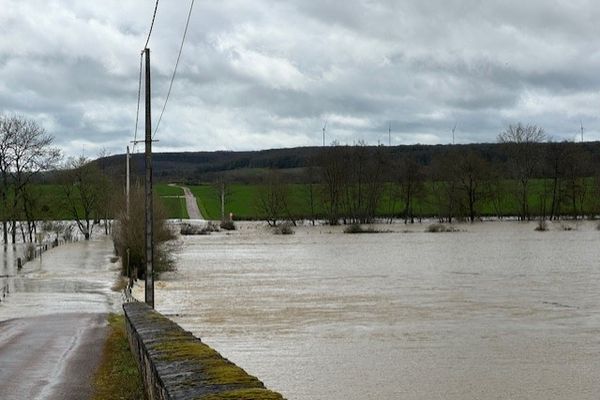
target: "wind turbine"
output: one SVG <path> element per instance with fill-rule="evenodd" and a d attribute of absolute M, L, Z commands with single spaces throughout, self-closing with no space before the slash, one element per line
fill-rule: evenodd
<path fill-rule="evenodd" d="M 327 126 L 328 120 L 326 120 L 324 125 L 322 129 L 322 133 L 323 139 L 322 137 L 323 143 L 323 147 L 325 147 L 325 137 Z"/>
<path fill-rule="evenodd" d="M 388 131 L 388 143 L 390 144 L 388 144 L 391 148 L 391 121 L 389 122 Z"/>
<path fill-rule="evenodd" d="M 584 140 L 584 129 L 583 124 L 581 119 L 580 121 L 581 137 L 581 142 L 585 141 Z"/>
<path fill-rule="evenodd" d="M 457 127 L 457 123 L 455 123 L 452 129 L 452 143 L 454 146 L 455 142 L 455 131 Z"/>

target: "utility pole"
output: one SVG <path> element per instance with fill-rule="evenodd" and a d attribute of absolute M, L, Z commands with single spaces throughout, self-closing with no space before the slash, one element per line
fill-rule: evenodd
<path fill-rule="evenodd" d="M 225 183 L 224 180 L 221 184 L 221 208 L 221 217 L 222 222 L 225 222 Z"/>
<path fill-rule="evenodd" d="M 153 193 L 152 170 L 152 139 L 151 116 L 151 80 L 150 57 L 150 50 L 146 48 L 144 49 L 146 65 L 145 66 L 145 173 L 145 251 L 146 256 L 145 285 L 145 302 L 152 308 L 154 308 L 154 290 L 153 267 L 154 244 L 153 239 Z"/>
<path fill-rule="evenodd" d="M 127 147 L 126 160 L 126 212 L 127 218 L 129 221 L 130 213 L 130 149 L 128 145 Z"/>

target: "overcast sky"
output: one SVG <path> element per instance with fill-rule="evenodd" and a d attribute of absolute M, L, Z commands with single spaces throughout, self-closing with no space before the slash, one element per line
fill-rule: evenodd
<path fill-rule="evenodd" d="M 156 151 L 245 150 L 322 144 L 321 128 L 328 119 L 327 142 L 335 140 L 343 144 L 363 140 L 371 144 L 388 142 L 388 122 L 392 129 L 392 144 L 450 143 L 455 123 L 457 143 L 492 141 L 510 122 L 536 123 L 557 140 L 579 138 L 580 119 L 585 127 L 585 140 L 600 140 L 600 4 L 590 0 L 426 0 L 337 0 L 229 0 L 215 1 L 197 0 L 175 85 L 157 137 Z M 140 52 L 149 27 L 155 0 L 0 0 L 0 112 L 34 118 L 53 134 L 67 155 L 96 155 L 101 148 L 121 154 L 134 132 Z M 150 45 L 153 73 L 154 124 L 164 101 L 189 7 L 188 0 L 161 0 Z"/>

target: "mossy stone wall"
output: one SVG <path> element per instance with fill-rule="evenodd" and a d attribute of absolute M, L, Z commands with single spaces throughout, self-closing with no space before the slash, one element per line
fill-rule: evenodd
<path fill-rule="evenodd" d="M 281 395 L 265 388 L 263 383 L 220 355 L 217 351 L 211 348 L 170 320 L 143 303 L 135 302 L 124 304 L 125 320 L 131 350 L 138 363 L 143 378 L 146 394 L 149 400 L 284 400 Z"/>

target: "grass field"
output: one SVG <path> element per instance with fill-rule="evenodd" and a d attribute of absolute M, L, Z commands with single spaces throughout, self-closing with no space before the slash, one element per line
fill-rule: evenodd
<path fill-rule="evenodd" d="M 231 184 L 229 199 L 226 205 L 226 214 L 232 212 L 236 219 L 260 219 L 264 218 L 257 205 L 260 185 Z M 516 191 L 516 184 L 512 181 L 504 181 L 503 186 L 503 193 L 494 200 L 490 197 L 480 202 L 477 207 L 479 216 L 496 216 L 499 210 L 501 216 L 514 216 L 520 214 L 520 206 L 515 195 Z M 220 220 L 220 198 L 215 188 L 210 185 L 198 185 L 189 187 L 198 200 L 201 212 L 207 218 L 213 220 Z M 289 206 L 294 216 L 307 217 L 311 216 L 308 185 L 288 184 L 290 202 Z M 433 184 L 428 182 L 425 188 L 426 195 L 414 203 L 415 214 L 425 216 L 434 216 L 438 214 L 438 209 Z M 549 180 L 538 179 L 531 182 L 529 200 L 529 209 L 532 214 L 538 214 L 542 208 L 540 200 L 546 183 L 548 191 L 551 186 Z M 377 212 L 379 216 L 399 215 L 403 212 L 404 206 L 400 200 L 392 208 L 389 195 L 391 184 L 386 187 Z M 597 209 L 598 201 L 594 195 L 592 179 L 588 179 L 584 204 L 585 210 Z M 322 188 L 315 184 L 314 189 L 316 196 L 315 205 L 315 212 L 317 216 L 323 216 L 325 212 L 319 201 L 319 196 Z M 569 215 L 573 210 L 569 203 L 564 203 L 561 212 Z M 549 196 L 546 201 L 548 210 L 551 202 Z"/>
<path fill-rule="evenodd" d="M 42 220 L 71 220 L 73 216 L 63 189 L 60 185 L 33 185 L 30 193 L 35 200 L 36 215 Z M 257 205 L 260 189 L 260 185 L 242 184 L 231 184 L 229 198 L 226 204 L 226 214 L 233 213 L 236 219 L 242 220 L 246 219 L 253 220 L 264 218 Z M 507 181 L 502 183 L 504 188 L 502 196 L 494 202 L 489 198 L 479 203 L 477 208 L 479 216 L 496 216 L 499 209 L 502 216 L 514 216 L 519 214 L 519 205 L 515 196 L 515 182 Z M 154 191 L 167 210 L 168 218 L 175 219 L 187 219 L 188 215 L 182 189 L 164 184 L 155 184 Z M 211 220 L 221 219 L 220 199 L 213 185 L 202 185 L 190 186 L 192 193 L 196 196 L 202 215 Z M 290 210 L 295 217 L 311 217 L 308 185 L 288 184 Z M 429 181 L 426 185 L 426 195 L 414 203 L 415 215 L 428 216 L 435 216 L 438 212 L 433 184 Z M 378 210 L 378 215 L 383 217 L 391 215 L 400 216 L 404 208 L 403 202 L 397 201 L 392 208 L 389 197 L 392 188 L 390 183 L 384 191 Z M 531 181 L 530 200 L 530 212 L 537 215 L 540 211 L 540 195 L 544 190 L 544 182 L 550 188 L 550 181 L 539 180 Z M 588 179 L 583 208 L 589 213 L 591 209 L 598 213 L 600 199 L 595 198 L 592 179 Z M 315 213 L 317 217 L 322 217 L 326 214 L 320 202 L 321 185 L 314 185 L 315 201 Z M 572 211 L 570 203 L 564 203 L 561 212 L 569 215 Z M 546 206 L 550 207 L 550 198 Z M 78 206 L 80 214 L 82 208 Z"/>

